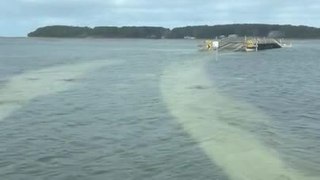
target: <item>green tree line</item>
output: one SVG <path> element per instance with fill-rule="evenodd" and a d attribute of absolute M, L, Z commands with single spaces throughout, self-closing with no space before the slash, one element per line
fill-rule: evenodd
<path fill-rule="evenodd" d="M 29 37 L 85 37 L 108 38 L 175 38 L 179 39 L 188 36 L 198 38 L 212 38 L 233 35 L 243 36 L 274 37 L 297 38 L 320 38 L 320 28 L 305 26 L 281 25 L 257 24 L 229 24 L 227 25 L 218 25 L 210 26 L 206 25 L 202 26 L 190 26 L 174 28 L 172 30 L 162 27 L 152 27 L 142 26 L 138 27 L 134 26 L 117 27 L 111 26 L 103 26 L 91 28 L 89 27 L 63 26 L 59 25 L 42 27 L 28 34 Z"/>
<path fill-rule="evenodd" d="M 166 33 L 170 31 L 169 29 L 161 27 L 121 27 L 105 26 L 91 28 L 87 27 L 65 26 L 57 25 L 55 26 L 48 26 L 39 28 L 33 32 L 28 34 L 29 37 L 68 37 L 72 38 L 79 37 L 86 37 L 107 38 L 162 38 Z"/>

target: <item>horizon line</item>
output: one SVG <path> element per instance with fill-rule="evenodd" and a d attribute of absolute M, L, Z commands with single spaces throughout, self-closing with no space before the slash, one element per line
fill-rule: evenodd
<path fill-rule="evenodd" d="M 93 26 L 79 25 L 65 24 L 61 23 L 63 24 L 50 24 L 37 27 L 32 31 L 31 32 L 32 32 L 40 28 L 54 26 L 61 26 L 80 27 L 86 27 L 90 28 L 101 27 L 115 27 L 119 28 L 124 27 L 159 27 L 169 29 L 170 31 L 176 28 L 190 27 L 209 26 L 216 26 L 235 25 L 270 25 L 289 26 L 294 26 L 298 27 L 301 26 L 313 28 L 320 29 L 320 27 L 311 25 L 297 24 L 290 24 L 282 23 L 284 24 L 266 23 L 228 23 L 214 24 L 208 25 L 210 24 L 201 24 L 195 25 L 197 24 L 191 25 L 184 25 L 172 27 L 170 29 L 170 27 L 154 25 L 97 25 Z M 27 32 L 27 33 L 23 35 L 9 36 L 4 35 L 0 35 L 0 38 L 19 38 L 28 37 L 28 33 L 31 33 L 29 32 Z"/>

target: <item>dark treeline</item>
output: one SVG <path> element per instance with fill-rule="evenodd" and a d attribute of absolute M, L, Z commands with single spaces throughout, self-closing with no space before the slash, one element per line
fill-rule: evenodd
<path fill-rule="evenodd" d="M 70 38 L 79 37 L 85 37 L 108 38 L 161 38 L 171 30 L 165 28 L 159 27 L 114 27 L 110 26 L 106 27 L 96 27 L 92 28 L 86 27 L 64 26 L 56 25 L 58 26 L 48 26 L 39 28 L 35 31 L 28 34 L 29 37 L 72 37 Z"/>
<path fill-rule="evenodd" d="M 87 27 L 61 26 L 48 26 L 39 28 L 35 31 L 28 34 L 29 37 L 85 37 L 108 38 L 156 38 L 154 39 L 163 38 L 183 38 L 187 36 L 198 38 L 212 38 L 231 35 L 244 36 L 274 37 L 295 38 L 320 38 L 320 28 L 304 26 L 280 25 L 254 24 L 231 24 L 229 25 L 201 26 L 191 26 L 169 29 L 161 27 L 120 27 L 104 26 L 91 28 Z"/>
<path fill-rule="evenodd" d="M 182 38 L 185 36 L 190 36 L 198 38 L 213 38 L 221 36 L 227 36 L 231 35 L 246 36 L 270 37 L 274 37 L 297 38 L 320 38 L 320 28 L 309 27 L 305 26 L 280 25 L 255 24 L 231 24 L 229 25 L 202 26 L 191 26 L 178 28 L 174 28 L 170 33 L 170 38 Z"/>

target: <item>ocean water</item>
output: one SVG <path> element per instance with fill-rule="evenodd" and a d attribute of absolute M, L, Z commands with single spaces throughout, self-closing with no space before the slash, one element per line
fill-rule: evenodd
<path fill-rule="evenodd" d="M 29 179 L 54 179 L 58 180 L 77 179 L 110 179 L 115 180 L 132 179 L 219 180 L 315 180 L 320 178 L 320 63 L 319 59 L 320 51 L 319 41 L 294 41 L 294 47 L 251 53 L 223 53 L 217 54 L 197 51 L 198 40 L 75 39 L 15 38 L 0 38 L 0 179 L 20 180 Z"/>

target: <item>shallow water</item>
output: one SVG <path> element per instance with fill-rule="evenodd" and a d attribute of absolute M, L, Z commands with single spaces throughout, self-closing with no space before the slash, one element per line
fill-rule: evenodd
<path fill-rule="evenodd" d="M 175 40 L 130 40 L 76 39 L 13 39 L 2 38 L 0 44 L 0 176 L 5 179 L 211 179 L 227 179 L 318 179 L 320 166 L 320 142 L 319 85 L 319 63 L 317 59 L 320 47 L 317 41 L 298 41 L 293 48 L 267 51 L 255 53 L 219 54 L 217 61 L 213 54 L 196 52 L 197 41 Z"/>
<path fill-rule="evenodd" d="M 215 62 L 210 62 L 207 71 L 216 73 L 207 73 L 210 77 L 219 91 L 225 93 L 229 96 L 241 102 L 246 102 L 256 107 L 269 116 L 270 123 L 262 129 L 250 129 L 256 134 L 269 146 L 277 150 L 282 158 L 289 164 L 307 173 L 319 176 L 320 152 L 319 140 L 320 100 L 320 74 L 319 72 L 320 62 L 318 58 L 320 50 L 319 41 L 296 41 L 293 48 L 283 49 L 268 51 L 262 51 L 258 53 L 248 54 L 241 56 L 232 55 L 220 57 L 219 61 Z"/>

